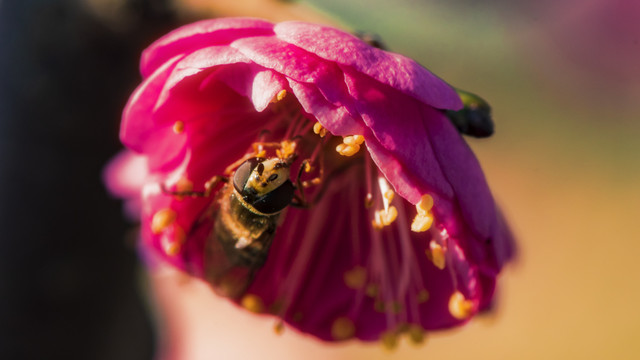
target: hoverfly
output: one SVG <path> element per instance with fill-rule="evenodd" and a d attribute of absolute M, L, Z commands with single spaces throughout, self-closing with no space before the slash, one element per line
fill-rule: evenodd
<path fill-rule="evenodd" d="M 269 250 L 282 214 L 289 205 L 304 207 L 309 206 L 306 202 L 300 177 L 308 161 L 303 161 L 298 174 L 296 187 L 290 179 L 291 166 L 297 154 L 293 153 L 285 157 L 250 157 L 243 161 L 231 174 L 229 178 L 217 175 L 205 184 L 205 191 L 169 191 L 162 187 L 164 193 L 175 196 L 209 197 L 220 182 L 225 183 L 217 192 L 210 211 L 206 215 L 213 219 L 213 228 L 206 241 L 205 250 L 205 278 L 219 295 L 235 299 L 240 298 L 252 282 L 256 271 L 263 266 L 267 258 Z M 300 188 L 300 195 L 296 194 L 296 188 Z"/>

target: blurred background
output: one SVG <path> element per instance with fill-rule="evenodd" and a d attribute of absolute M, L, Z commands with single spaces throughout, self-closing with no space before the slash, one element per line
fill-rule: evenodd
<path fill-rule="evenodd" d="M 0 0 L 0 245 L 0 359 L 246 359 L 351 359 L 424 358 L 455 359 L 636 359 L 640 357 L 640 271 L 636 262 L 640 252 L 640 115 L 640 2 L 633 0 L 555 0 L 518 1 L 496 0 L 333 0 L 285 1 L 265 0 Z M 397 351 L 388 354 L 377 344 L 326 345 L 287 329 L 280 337 L 273 332 L 274 319 L 253 316 L 213 296 L 205 285 L 164 268 L 149 275 L 136 260 L 134 226 L 124 222 L 119 201 L 109 198 L 100 181 L 102 166 L 119 150 L 118 129 L 120 113 L 129 95 L 141 79 L 136 69 L 140 51 L 156 38 L 180 24 L 207 17 L 243 15 L 277 20 L 302 19 L 380 34 L 391 50 L 413 57 L 451 84 L 483 95 L 493 106 L 497 134 L 487 140 L 468 139 L 484 168 L 493 192 L 519 239 L 519 259 L 501 275 L 496 312 L 476 319 L 464 328 L 430 335 L 426 345 L 417 348 L 403 343 Z"/>

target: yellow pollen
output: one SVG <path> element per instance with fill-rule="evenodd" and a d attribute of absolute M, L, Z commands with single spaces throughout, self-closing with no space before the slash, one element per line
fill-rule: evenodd
<path fill-rule="evenodd" d="M 473 302 L 466 299 L 462 293 L 457 291 L 451 295 L 449 302 L 449 311 L 451 315 L 455 318 L 459 320 L 463 320 L 468 318 L 472 315 L 473 309 Z"/>
<path fill-rule="evenodd" d="M 183 229 L 178 226 L 174 226 L 172 236 L 166 233 L 162 236 L 161 241 L 161 245 L 166 254 L 170 256 L 174 256 L 178 254 L 186 240 L 186 235 Z"/>
<path fill-rule="evenodd" d="M 264 310 L 264 305 L 261 298 L 255 295 L 251 294 L 248 294 L 243 297 L 241 301 L 241 305 L 248 310 L 255 313 L 262 313 Z"/>
<path fill-rule="evenodd" d="M 398 214 L 395 206 L 389 206 L 389 208 L 376 211 L 374 219 L 372 222 L 374 229 L 381 229 L 385 226 L 391 225 L 396 219 Z"/>
<path fill-rule="evenodd" d="M 373 196 L 371 193 L 367 193 L 366 195 L 364 204 L 367 209 L 371 207 L 373 204 Z"/>
<path fill-rule="evenodd" d="M 336 151 L 340 154 L 347 157 L 355 155 L 360 149 L 360 145 L 348 145 L 344 143 L 340 143 L 336 148 Z"/>
<path fill-rule="evenodd" d="M 378 300 L 374 302 L 374 309 L 375 311 L 383 313 L 386 312 L 386 307 L 384 303 L 384 302 Z"/>
<path fill-rule="evenodd" d="M 394 331 L 388 330 L 382 334 L 380 338 L 381 344 L 385 350 L 391 351 L 397 348 L 398 344 L 398 336 L 396 332 Z"/>
<path fill-rule="evenodd" d="M 174 133 L 179 134 L 183 133 L 185 129 L 185 125 L 183 121 L 176 121 L 173 126 L 173 129 Z"/>
<path fill-rule="evenodd" d="M 368 284 L 365 290 L 366 295 L 370 297 L 375 297 L 378 295 L 379 289 L 377 285 L 375 284 Z"/>
<path fill-rule="evenodd" d="M 322 138 L 326 136 L 327 130 L 318 122 L 316 122 L 313 127 L 313 129 L 314 133 L 318 135 Z"/>
<path fill-rule="evenodd" d="M 349 319 L 345 317 L 341 317 L 334 320 L 331 329 L 331 333 L 332 337 L 336 340 L 345 340 L 351 338 L 355 333 L 355 326 L 353 322 Z"/>
<path fill-rule="evenodd" d="M 151 229 L 154 234 L 159 234 L 176 220 L 177 214 L 176 212 L 168 208 L 165 208 L 155 213 L 152 219 L 151 225 Z"/>
<path fill-rule="evenodd" d="M 281 101 L 286 97 L 287 93 L 288 92 L 284 89 L 283 88 L 276 96 L 276 101 Z"/>
<path fill-rule="evenodd" d="M 426 194 L 421 197 L 421 199 L 416 206 L 416 208 L 418 212 L 418 214 L 425 215 L 430 214 L 430 210 L 432 209 L 434 203 L 433 199 L 430 195 Z"/>
<path fill-rule="evenodd" d="M 354 289 L 359 289 L 363 288 L 366 283 L 367 274 L 365 268 L 360 266 L 356 266 L 355 268 L 349 271 L 345 272 L 344 277 L 344 281 L 347 287 Z"/>
<path fill-rule="evenodd" d="M 446 263 L 445 254 L 446 250 L 434 240 L 431 240 L 429 244 L 429 250 L 427 250 L 427 255 L 436 267 L 441 270 L 445 268 Z"/>
<path fill-rule="evenodd" d="M 350 136 L 347 136 L 343 138 L 343 143 L 347 145 L 353 146 L 360 145 L 364 142 L 364 137 L 361 135 L 354 135 Z"/>
<path fill-rule="evenodd" d="M 417 298 L 418 303 L 424 303 L 427 301 L 428 301 L 430 295 L 428 291 L 425 288 L 418 293 Z"/>
<path fill-rule="evenodd" d="M 389 201 L 387 202 L 392 202 L 394 197 L 395 193 L 392 189 L 387 189 L 384 194 L 384 197 Z"/>
<path fill-rule="evenodd" d="M 425 215 L 419 214 L 417 214 L 413 221 L 411 225 L 411 230 L 415 232 L 424 232 L 430 229 L 431 226 L 433 222 L 433 216 L 430 214 Z"/>
<path fill-rule="evenodd" d="M 294 154 L 296 147 L 296 143 L 293 141 L 291 141 L 286 140 L 281 142 L 281 149 L 277 149 L 276 152 L 278 158 L 282 159 L 286 159 L 290 157 L 290 156 Z"/>
<path fill-rule="evenodd" d="M 274 326 L 274 332 L 278 335 L 282 335 L 282 334 L 284 331 L 285 327 L 283 322 L 282 321 L 278 321 Z"/>
<path fill-rule="evenodd" d="M 409 339 L 412 344 L 416 345 L 420 345 L 424 344 L 425 340 L 425 332 L 423 328 L 419 325 L 415 324 L 410 324 L 407 330 L 407 334 Z"/>
<path fill-rule="evenodd" d="M 308 173 L 309 172 L 311 172 L 313 168 L 312 167 L 310 163 L 306 161 L 304 171 Z"/>

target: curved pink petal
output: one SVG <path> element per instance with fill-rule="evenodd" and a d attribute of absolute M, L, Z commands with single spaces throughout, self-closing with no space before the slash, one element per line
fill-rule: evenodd
<path fill-rule="evenodd" d="M 203 46 L 224 45 L 229 43 L 236 39 L 250 36 L 267 35 L 272 33 L 273 24 L 260 19 L 242 18 L 221 18 L 223 19 L 204 20 L 179 28 L 162 37 L 149 46 L 142 54 L 140 68 L 143 76 L 147 77 L 166 61 L 173 57 L 191 52 Z"/>
<path fill-rule="evenodd" d="M 339 64 L 351 66 L 356 70 L 436 108 L 457 110 L 462 108 L 462 104 L 455 92 L 450 86 L 416 62 L 401 55 L 388 52 L 372 47 L 354 36 L 331 27 L 300 22 L 284 22 L 275 25 L 274 31 L 277 37 L 325 59 Z"/>

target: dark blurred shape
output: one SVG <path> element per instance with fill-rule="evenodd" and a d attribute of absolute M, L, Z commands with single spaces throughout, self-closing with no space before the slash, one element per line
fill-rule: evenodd
<path fill-rule="evenodd" d="M 478 138 L 483 138 L 491 136 L 494 132 L 494 125 L 491 113 L 491 108 L 487 102 L 477 95 L 464 90 L 456 89 L 456 91 L 460 97 L 464 106 L 461 110 L 455 111 L 448 110 L 446 113 L 449 119 L 456 127 L 460 133 Z"/>
<path fill-rule="evenodd" d="M 101 1 L 47 0 L 2 0 L 0 6 L 0 224 L 2 230 L 0 258 L 0 359 L 148 359 L 153 357 L 153 328 L 139 292 L 139 265 L 133 244 L 125 244 L 124 235 L 128 225 L 123 222 L 120 203 L 108 197 L 99 177 L 103 166 L 119 149 L 118 125 L 122 109 L 129 95 L 140 79 L 137 68 L 140 51 L 156 37 L 178 25 L 166 1 L 137 0 L 120 1 L 114 16 L 100 17 L 100 8 L 85 5 Z"/>

